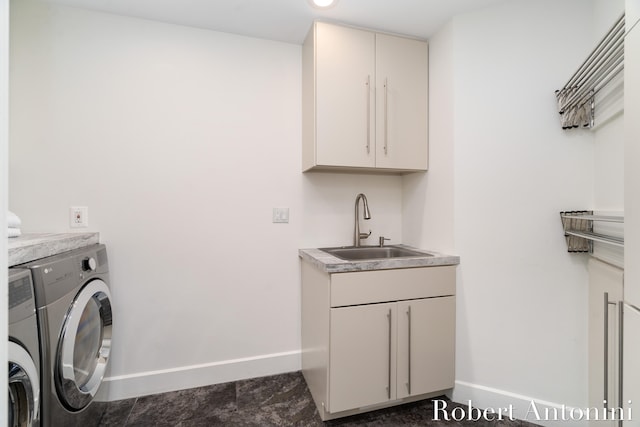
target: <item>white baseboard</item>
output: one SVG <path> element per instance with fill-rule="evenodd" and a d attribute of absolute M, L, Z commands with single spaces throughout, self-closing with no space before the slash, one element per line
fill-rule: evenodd
<path fill-rule="evenodd" d="M 586 419 L 586 415 L 580 416 L 587 408 L 575 408 L 565 405 L 551 402 L 480 385 L 460 381 L 456 381 L 450 400 L 465 405 L 470 401 L 473 407 L 482 409 L 491 408 L 498 412 L 499 408 L 503 408 L 503 414 L 508 407 L 512 409 L 513 418 L 548 427 L 567 427 L 576 426 L 585 427 L 590 424 Z"/>
<path fill-rule="evenodd" d="M 112 401 L 209 385 L 296 371 L 301 370 L 301 351 L 284 352 L 196 365 L 163 370 L 151 371 L 125 375 L 106 377 L 96 397 L 97 401 Z"/>

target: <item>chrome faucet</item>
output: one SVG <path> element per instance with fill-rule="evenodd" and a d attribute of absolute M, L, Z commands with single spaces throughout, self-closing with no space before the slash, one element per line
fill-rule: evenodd
<path fill-rule="evenodd" d="M 354 247 L 360 247 L 360 240 L 368 238 L 371 234 L 370 230 L 368 234 L 366 233 L 360 233 L 359 220 L 359 202 L 362 198 L 364 211 L 363 214 L 365 220 L 369 220 L 371 217 L 366 196 L 362 193 L 357 195 L 355 202 L 355 215 L 354 238 Z"/>

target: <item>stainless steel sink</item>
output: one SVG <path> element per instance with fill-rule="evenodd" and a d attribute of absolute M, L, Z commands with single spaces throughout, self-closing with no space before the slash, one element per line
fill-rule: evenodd
<path fill-rule="evenodd" d="M 414 251 L 409 249 L 396 246 L 387 246 L 383 247 L 375 246 L 363 246 L 359 247 L 348 247 L 326 248 L 321 248 L 321 250 L 341 259 L 350 261 L 361 260 L 389 259 L 400 258 L 425 257 L 429 257 L 434 255 L 426 253 Z"/>

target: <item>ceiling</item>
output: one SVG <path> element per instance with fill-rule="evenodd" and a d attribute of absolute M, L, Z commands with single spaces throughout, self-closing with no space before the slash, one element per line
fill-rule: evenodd
<path fill-rule="evenodd" d="M 301 44 L 313 20 L 317 18 L 427 39 L 453 16 L 506 0 L 339 0 L 336 6 L 327 10 L 321 10 L 311 7 L 308 0 L 43 0 L 49 2 L 121 15 L 141 18 L 279 41 Z"/>

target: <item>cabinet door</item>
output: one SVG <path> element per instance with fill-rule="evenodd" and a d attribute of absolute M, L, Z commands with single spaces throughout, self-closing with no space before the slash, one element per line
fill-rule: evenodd
<path fill-rule="evenodd" d="M 389 401 L 395 398 L 395 354 L 396 303 L 386 303 L 331 309 L 330 329 L 329 402 L 328 411 L 332 413 Z"/>
<path fill-rule="evenodd" d="M 427 170 L 427 90 L 428 68 L 428 50 L 426 42 L 382 34 L 376 34 L 376 167 Z"/>
<path fill-rule="evenodd" d="M 623 389 L 625 416 L 628 412 L 630 406 L 628 402 L 632 401 L 633 415 L 633 420 L 625 418 L 624 427 L 636 427 L 640 425 L 638 418 L 636 405 L 640 400 L 640 311 L 633 307 L 625 304 L 624 309 L 624 358 L 623 362 L 624 366 L 624 376 Z"/>
<path fill-rule="evenodd" d="M 624 163 L 624 188 L 625 198 L 624 202 L 625 216 L 624 233 L 625 281 L 624 300 L 640 308 L 640 264 L 638 260 L 640 256 L 640 167 L 640 120 L 636 119 L 640 116 L 640 28 L 636 26 L 625 36 L 624 81 L 624 113 L 625 117 L 624 126 L 625 130 Z"/>
<path fill-rule="evenodd" d="M 588 321 L 589 339 L 589 407 L 604 408 L 603 400 L 607 401 L 608 407 L 617 407 L 619 398 L 618 394 L 619 382 L 619 307 L 618 302 L 622 300 L 623 286 L 623 270 L 591 257 L 588 264 L 589 278 L 589 317 Z M 611 421 L 608 425 L 614 425 Z"/>
<path fill-rule="evenodd" d="M 398 302 L 398 311 L 397 399 L 399 398 L 448 389 L 454 387 L 455 329 L 455 297 L 451 296 Z"/>
<path fill-rule="evenodd" d="M 375 104 L 373 87 L 375 80 L 375 34 L 371 32 L 316 22 L 316 165 L 336 166 L 375 167 Z"/>

